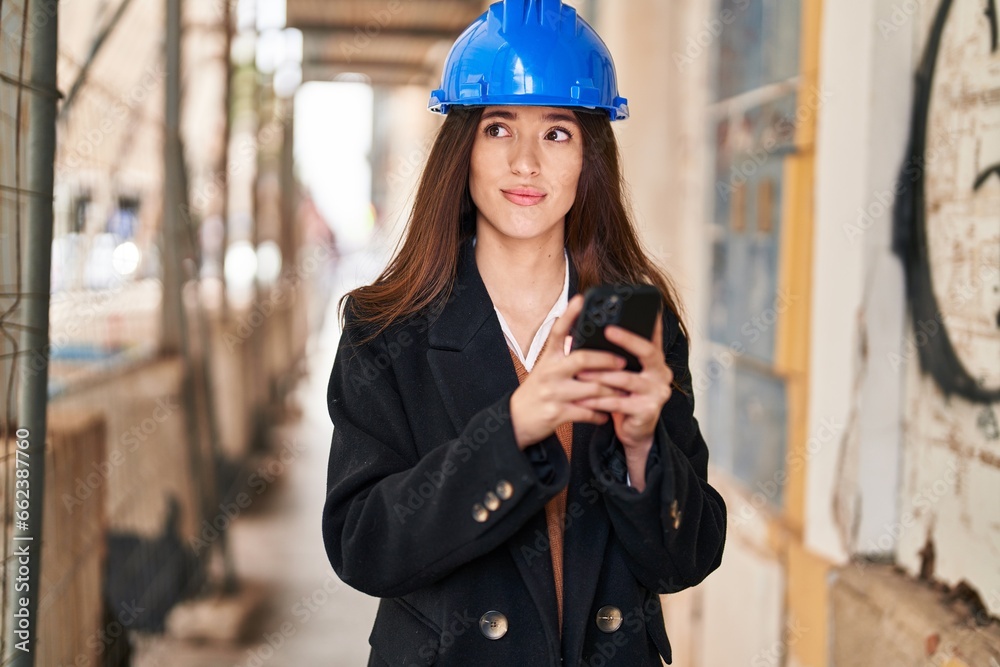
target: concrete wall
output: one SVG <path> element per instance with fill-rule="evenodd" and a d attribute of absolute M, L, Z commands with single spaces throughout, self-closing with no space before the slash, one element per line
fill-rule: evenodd
<path fill-rule="evenodd" d="M 1000 664 L 1000 623 L 988 623 L 984 616 L 972 612 L 961 596 L 950 597 L 924 584 L 901 576 L 890 567 L 881 564 L 844 567 L 831 582 L 832 615 L 835 631 L 831 646 L 831 664 L 844 665 L 955 667 L 990 666 Z"/>

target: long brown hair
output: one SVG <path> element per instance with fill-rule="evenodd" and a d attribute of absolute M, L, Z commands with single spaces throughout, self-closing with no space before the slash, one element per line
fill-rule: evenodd
<path fill-rule="evenodd" d="M 350 291 L 337 302 L 340 310 L 351 295 L 352 312 L 373 338 L 396 321 L 432 307 L 450 295 L 456 276 L 461 243 L 475 234 L 475 208 L 468 186 L 472 147 L 484 107 L 452 107 L 438 133 L 423 171 L 402 246 L 374 283 Z M 584 157 L 575 200 L 565 219 L 565 243 L 578 275 L 578 293 L 598 284 L 646 283 L 655 285 L 680 322 L 681 330 L 687 335 L 673 281 L 644 253 L 633 223 L 621 168 L 617 142 L 607 114 L 573 110 L 583 133 Z"/>

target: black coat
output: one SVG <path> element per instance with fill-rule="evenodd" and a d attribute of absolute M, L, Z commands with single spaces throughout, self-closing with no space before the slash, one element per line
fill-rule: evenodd
<path fill-rule="evenodd" d="M 638 667 L 672 660 L 657 594 L 675 592 L 699 583 L 721 563 L 727 512 L 722 498 L 706 481 L 708 451 L 694 416 L 687 342 L 668 307 L 663 312 L 665 358 L 685 391 L 675 390 L 661 413 L 642 494 L 626 485 L 624 458 L 610 419 L 605 425 L 574 423 L 571 465 L 554 434 L 522 452 L 517 448 L 509 415 L 509 397 L 519 384 L 493 304 L 477 270 L 471 241 L 463 243 L 455 288 L 444 306 L 395 324 L 369 344 L 357 345 L 362 329 L 348 313 L 328 389 L 328 407 L 334 426 L 322 529 L 332 567 L 346 584 L 382 599 L 371 635 L 370 665 L 508 666 L 611 665 Z M 543 505 L 569 483 L 564 541 L 564 620 L 561 638 Z M 608 604 L 620 610 L 622 620 L 616 632 L 603 632 L 595 618 Z M 486 612 L 500 612 L 506 620 L 506 633 L 494 640 L 480 624 Z M 570 260 L 570 298 L 577 292 L 577 273 Z M 498 491 L 506 500 L 486 496 Z"/>

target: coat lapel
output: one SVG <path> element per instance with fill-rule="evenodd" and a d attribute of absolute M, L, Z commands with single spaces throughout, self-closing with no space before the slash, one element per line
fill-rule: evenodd
<path fill-rule="evenodd" d="M 428 362 L 456 432 L 460 433 L 475 414 L 518 386 L 518 380 L 493 303 L 478 271 L 471 238 L 461 244 L 455 287 L 448 302 L 428 330 Z M 571 655 L 580 651 L 608 536 L 608 520 L 602 499 L 594 500 L 593 491 L 581 490 L 580 483 L 592 479 L 587 449 L 595 432 L 594 425 L 577 423 L 574 428 L 570 486 L 567 499 L 567 508 L 575 503 L 584 510 L 582 516 L 572 520 L 564 535 L 564 636 L 562 642 Z M 539 545 L 546 545 L 547 533 L 544 512 L 539 512 L 507 544 L 545 624 L 547 633 L 558 645 L 557 612 L 550 552 L 544 547 L 539 558 Z M 570 258 L 569 298 L 577 293 L 577 272 Z"/>
<path fill-rule="evenodd" d="M 460 433 L 475 414 L 518 386 L 518 381 L 492 301 L 476 267 L 471 239 L 461 245 L 456 281 L 451 295 L 439 315 L 429 326 L 427 357 L 437 385 L 456 432 Z"/>

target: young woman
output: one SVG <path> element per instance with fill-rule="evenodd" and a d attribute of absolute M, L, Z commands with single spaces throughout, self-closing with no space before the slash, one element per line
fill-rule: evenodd
<path fill-rule="evenodd" d="M 669 282 L 643 252 L 627 211 L 611 121 L 628 117 L 627 101 L 619 96 L 611 56 L 592 28 L 558 0 L 507 0 L 495 4 L 458 39 L 446 63 L 443 88 L 432 93 L 431 109 L 446 114 L 421 180 L 403 245 L 376 282 L 345 295 L 343 333 L 329 385 L 328 402 L 334 429 L 322 529 L 329 558 L 344 583 L 382 599 L 372 633 L 369 665 L 514 666 L 606 665 L 644 666 L 672 660 L 658 596 L 696 585 L 721 563 L 727 514 L 721 496 L 706 482 L 708 451 L 694 416 L 687 338 Z M 641 372 L 624 371 L 624 359 L 608 352 L 568 349 L 568 336 L 588 286 L 645 282 L 659 287 L 664 305 L 652 341 L 612 326 L 606 336 L 639 358 Z"/>

